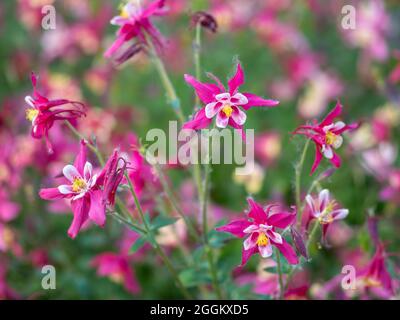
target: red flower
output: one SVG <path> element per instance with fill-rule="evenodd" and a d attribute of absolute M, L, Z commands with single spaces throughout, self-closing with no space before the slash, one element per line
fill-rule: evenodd
<path fill-rule="evenodd" d="M 40 139 L 44 136 L 45 137 L 47 146 L 50 152 L 52 152 L 52 147 L 48 138 L 48 133 L 55 121 L 62 120 L 70 120 L 78 118 L 85 115 L 84 111 L 85 107 L 83 103 L 78 102 L 65 99 L 60 99 L 50 100 L 40 94 L 36 89 L 37 83 L 37 76 L 32 72 L 31 77 L 33 88 L 33 99 L 30 95 L 25 97 L 25 101 L 29 106 L 26 112 L 26 119 L 32 122 L 32 127 L 31 134 L 33 138 Z"/>
<path fill-rule="evenodd" d="M 315 159 L 311 171 L 311 175 L 316 170 L 321 160 L 323 155 L 330 160 L 333 165 L 338 168 L 342 164 L 339 156 L 333 151 L 342 145 L 343 141 L 341 134 L 346 131 L 356 129 L 359 125 L 355 123 L 348 125 L 341 121 L 333 122 L 335 118 L 340 116 L 343 108 L 339 101 L 335 107 L 319 125 L 315 119 L 313 125 L 303 125 L 298 127 L 294 132 L 294 134 L 300 134 L 304 135 L 313 141 L 316 146 L 316 150 Z"/>
<path fill-rule="evenodd" d="M 228 92 L 217 77 L 209 75 L 215 80 L 216 84 L 210 83 L 202 83 L 190 75 L 185 74 L 185 81 L 195 89 L 196 93 L 200 99 L 206 106 L 196 113 L 192 120 L 184 124 L 183 128 L 190 129 L 202 129 L 208 127 L 211 123 L 213 118 L 216 117 L 216 123 L 217 127 L 224 128 L 228 126 L 242 130 L 246 119 L 246 115 L 244 111 L 254 106 L 262 106 L 273 107 L 280 103 L 275 100 L 264 99 L 251 93 L 241 93 L 237 90 L 244 82 L 244 73 L 240 64 L 238 64 L 236 73 L 228 82 Z"/>
<path fill-rule="evenodd" d="M 271 257 L 272 253 L 272 245 L 278 248 L 290 264 L 298 264 L 298 259 L 294 250 L 279 233 L 275 231 L 276 228 L 283 229 L 289 226 L 295 221 L 296 213 L 280 212 L 270 213 L 276 205 L 270 205 L 263 209 L 262 206 L 255 202 L 253 199 L 249 198 L 248 203 L 250 207 L 248 214 L 249 219 L 244 219 L 233 221 L 226 225 L 216 228 L 216 230 L 230 233 L 237 237 L 242 238 L 247 237 L 243 244 L 242 259 L 241 266 L 245 265 L 249 258 L 258 251 L 263 258 Z"/>

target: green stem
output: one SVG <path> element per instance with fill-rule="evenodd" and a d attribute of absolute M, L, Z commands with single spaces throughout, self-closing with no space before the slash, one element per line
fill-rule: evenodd
<path fill-rule="evenodd" d="M 187 289 L 185 288 L 178 275 L 178 273 L 175 269 L 172 263 L 168 257 L 164 252 L 156 240 L 154 238 L 154 248 L 157 253 L 163 261 L 174 278 L 177 285 L 180 289 L 182 293 L 187 299 L 191 299 L 191 296 Z M 135 205 L 138 211 L 146 231 L 149 235 L 152 232 L 148 224 L 138 198 L 136 193 L 132 182 L 128 174 L 125 172 L 125 176 L 128 182 L 129 188 L 132 195 L 134 199 Z"/>
<path fill-rule="evenodd" d="M 299 163 L 296 165 L 295 174 L 295 187 L 296 205 L 298 211 L 301 207 L 301 175 L 306 155 L 310 140 L 307 140 L 307 141 L 304 146 Z M 299 215 L 298 219 L 299 224 L 301 220 L 301 215 Z"/>
<path fill-rule="evenodd" d="M 167 195 L 168 199 L 175 210 L 181 217 L 185 222 L 192 237 L 196 239 L 198 238 L 198 234 L 196 230 L 196 229 L 188 218 L 184 213 L 179 205 L 174 193 L 173 192 L 171 187 L 169 186 L 164 174 L 159 165 L 157 163 L 155 164 L 154 165 L 154 169 L 155 168 L 163 188 Z"/>
<path fill-rule="evenodd" d="M 194 57 L 195 71 L 196 77 L 198 81 L 201 81 L 201 32 L 202 28 L 200 22 L 198 25 L 197 23 L 195 30 L 196 30 L 194 43 L 193 46 L 193 53 Z M 196 104 L 197 106 L 200 102 L 199 98 L 196 94 Z"/>
<path fill-rule="evenodd" d="M 279 250 L 275 248 L 277 264 L 278 275 L 279 279 L 279 285 L 280 289 L 279 298 L 280 300 L 283 299 L 284 293 L 283 277 L 282 272 L 282 268 L 281 263 L 280 254 Z"/>
<path fill-rule="evenodd" d="M 150 37 L 146 35 L 146 39 L 148 44 L 150 48 L 150 55 L 156 69 L 160 77 L 163 86 L 167 94 L 168 102 L 172 107 L 178 118 L 181 123 L 183 123 L 185 119 L 182 110 L 180 100 L 177 95 L 174 87 L 170 79 L 163 62 L 160 58 L 158 54 Z"/>
<path fill-rule="evenodd" d="M 306 244 L 307 251 L 309 252 L 310 248 L 310 246 L 315 235 L 319 225 L 319 222 L 317 221 L 316 220 L 309 236 L 308 240 Z"/>

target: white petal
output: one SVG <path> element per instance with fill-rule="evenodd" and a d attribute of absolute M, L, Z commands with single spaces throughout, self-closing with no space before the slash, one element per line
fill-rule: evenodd
<path fill-rule="evenodd" d="M 343 141 L 343 137 L 339 135 L 336 135 L 332 145 L 335 149 L 337 149 L 342 145 Z"/>
<path fill-rule="evenodd" d="M 310 209 L 312 214 L 314 215 L 314 214 L 317 210 L 314 203 L 314 200 L 311 195 L 307 195 L 305 198 L 306 201 Z"/>
<path fill-rule="evenodd" d="M 88 189 L 90 189 L 96 184 L 97 178 L 97 174 L 95 174 L 95 176 L 94 174 L 88 182 Z"/>
<path fill-rule="evenodd" d="M 330 197 L 330 194 L 328 189 L 323 189 L 319 194 L 319 211 L 322 212 L 323 212 L 327 205 L 328 205 Z"/>
<path fill-rule="evenodd" d="M 70 181 L 73 182 L 74 178 L 79 177 L 79 178 L 81 177 L 79 173 L 76 168 L 72 165 L 67 165 L 63 168 L 63 172 L 64 176 Z"/>
<path fill-rule="evenodd" d="M 26 96 L 25 99 L 26 103 L 30 105 L 32 107 L 34 107 L 34 103 L 33 103 L 34 101 L 32 97 L 30 96 Z"/>
<path fill-rule="evenodd" d="M 86 192 L 82 192 L 72 198 L 72 200 L 76 200 L 81 198 L 85 196 Z"/>
<path fill-rule="evenodd" d="M 349 213 L 349 210 L 347 209 L 339 209 L 337 210 L 336 210 L 332 212 L 332 216 L 334 216 L 334 220 L 338 220 L 346 218 Z"/>
<path fill-rule="evenodd" d="M 205 108 L 205 113 L 206 117 L 210 119 L 214 117 L 219 111 L 222 107 L 223 105 L 221 103 L 217 102 L 214 102 L 207 104 Z M 218 103 L 220 106 L 221 107 L 215 107 Z"/>
<path fill-rule="evenodd" d="M 333 128 L 334 124 L 330 124 L 330 125 L 325 126 L 324 125 L 323 130 L 325 133 L 329 131 Z"/>
<path fill-rule="evenodd" d="M 57 187 L 59 188 L 58 189 L 61 194 L 68 194 L 75 193 L 72 191 L 72 187 L 69 185 L 61 185 Z"/>
<path fill-rule="evenodd" d="M 228 126 L 229 119 L 226 115 L 221 113 L 223 112 L 219 112 L 217 115 L 216 123 L 217 127 L 222 128 L 226 128 L 227 124 Z"/>
<path fill-rule="evenodd" d="M 324 145 L 323 149 L 323 153 L 326 158 L 328 159 L 332 159 L 333 157 L 333 152 L 331 147 L 329 146 Z"/>
<path fill-rule="evenodd" d="M 272 247 L 269 243 L 267 246 L 258 246 L 259 251 L 261 256 L 264 258 L 270 257 L 272 254 Z"/>
<path fill-rule="evenodd" d="M 244 105 L 248 103 L 248 99 L 244 95 L 240 93 L 236 93 L 231 99 L 233 98 L 238 100 L 238 102 L 234 102 L 235 105 Z"/>
<path fill-rule="evenodd" d="M 250 225 L 250 226 L 244 229 L 243 232 L 246 233 L 251 233 L 257 230 L 258 228 L 258 226 L 254 225 Z"/>
<path fill-rule="evenodd" d="M 276 243 L 281 244 L 282 244 L 283 241 L 281 235 L 277 233 L 270 230 L 267 233 L 268 237 L 273 241 Z"/>
<path fill-rule="evenodd" d="M 234 110 L 231 115 L 232 119 L 239 125 L 243 125 L 245 123 L 247 115 L 246 117 L 246 115 L 243 111 L 238 108 L 236 109 L 238 110 Z"/>
<path fill-rule="evenodd" d="M 229 98 L 231 97 L 229 93 L 222 93 L 215 96 L 215 97 L 217 101 L 225 102 L 231 99 Z"/>
<path fill-rule="evenodd" d="M 89 181 L 91 179 L 93 168 L 92 169 L 92 164 L 90 162 L 86 162 L 84 168 L 84 177 L 85 181 Z"/>
<path fill-rule="evenodd" d="M 331 131 L 333 131 L 333 132 L 341 129 L 345 127 L 345 123 L 341 121 L 339 121 L 335 123 L 334 124 L 332 127 Z"/>
<path fill-rule="evenodd" d="M 244 249 L 247 250 L 254 247 L 256 245 L 256 241 L 253 240 L 252 237 L 253 239 L 253 234 L 251 234 L 243 243 Z"/>

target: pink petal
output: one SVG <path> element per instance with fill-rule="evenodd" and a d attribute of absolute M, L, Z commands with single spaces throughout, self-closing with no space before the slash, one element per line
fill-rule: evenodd
<path fill-rule="evenodd" d="M 243 231 L 251 225 L 251 222 L 248 221 L 244 219 L 240 219 L 242 220 L 237 220 L 233 221 L 226 225 L 216 228 L 217 231 L 226 232 L 230 233 L 237 237 L 241 238 L 245 236 L 246 235 Z"/>
<path fill-rule="evenodd" d="M 334 220 L 340 220 L 346 218 L 349 213 L 349 210 L 347 209 L 337 209 L 339 210 L 335 210 L 332 212 L 332 216 Z"/>
<path fill-rule="evenodd" d="M 252 255 L 258 252 L 258 250 L 257 246 L 254 247 L 248 250 L 242 249 L 242 261 L 240 267 L 244 266 Z"/>
<path fill-rule="evenodd" d="M 323 189 L 319 194 L 318 199 L 319 205 L 319 209 L 318 207 L 319 212 L 323 212 L 327 206 L 330 200 L 330 194 L 328 189 Z"/>
<path fill-rule="evenodd" d="M 190 75 L 186 74 L 184 76 L 185 81 L 189 84 L 195 89 L 196 93 L 202 102 L 206 104 L 210 103 L 214 101 L 215 101 L 215 95 L 220 93 L 219 89 L 216 85 L 204 83 L 199 82 L 197 79 Z"/>
<path fill-rule="evenodd" d="M 282 239 L 282 244 L 273 243 L 278 249 L 286 259 L 290 265 L 291 264 L 294 265 L 299 263 L 299 261 L 295 251 L 286 241 L 285 239 Z"/>
<path fill-rule="evenodd" d="M 312 214 L 314 214 L 317 210 L 316 206 L 315 208 L 314 200 L 311 195 L 307 195 L 305 198 L 307 204 Z"/>
<path fill-rule="evenodd" d="M 251 218 L 257 223 L 260 224 L 260 223 L 264 223 L 267 221 L 267 217 L 262 207 L 251 198 L 249 198 L 247 199 L 250 209 L 248 215 Z"/>
<path fill-rule="evenodd" d="M 40 190 L 39 195 L 42 199 L 47 200 L 52 200 L 65 198 L 65 195 L 60 193 L 61 192 L 57 189 L 59 188 L 46 188 Z"/>
<path fill-rule="evenodd" d="M 342 106 L 339 100 L 334 108 L 326 117 L 320 124 L 319 126 L 322 127 L 332 124 L 333 120 L 341 115 L 343 107 Z"/>
<path fill-rule="evenodd" d="M 321 153 L 319 145 L 316 145 L 315 159 L 311 169 L 310 175 L 312 175 L 315 171 L 319 165 L 322 158 L 322 153 Z"/>
<path fill-rule="evenodd" d="M 240 106 L 244 105 L 248 103 L 248 99 L 242 94 L 241 93 L 237 93 L 230 98 L 232 99 L 230 99 L 233 104 Z"/>
<path fill-rule="evenodd" d="M 73 239 L 76 237 L 84 223 L 88 218 L 89 204 L 87 198 L 82 198 L 84 199 L 74 200 L 76 201 L 71 201 L 71 207 L 74 215 L 72 223 L 68 231 L 68 235 Z"/>
<path fill-rule="evenodd" d="M 243 243 L 243 247 L 245 250 L 249 250 L 251 248 L 255 247 L 257 243 L 258 235 L 260 235 L 256 232 L 254 233 L 252 233 L 248 238 L 247 237 Z"/>
<path fill-rule="evenodd" d="M 61 194 L 66 195 L 74 193 L 72 189 L 72 186 L 70 185 L 61 185 L 57 188 Z"/>
<path fill-rule="evenodd" d="M 239 62 L 237 65 L 237 69 L 235 74 L 228 82 L 229 91 L 231 95 L 234 95 L 236 92 L 239 86 L 241 86 L 244 82 L 244 74 L 241 66 Z"/>
<path fill-rule="evenodd" d="M 92 178 L 93 167 L 92 169 L 92 164 L 90 162 L 86 162 L 84 166 L 84 174 L 83 176 L 86 181 L 90 180 L 91 176 Z"/>
<path fill-rule="evenodd" d="M 219 112 L 222 107 L 222 104 L 219 102 L 212 102 L 208 104 L 207 104 L 205 108 L 205 114 L 207 118 L 211 119 Z"/>
<path fill-rule="evenodd" d="M 251 93 L 243 93 L 243 95 L 247 98 L 248 102 L 247 104 L 242 107 L 246 110 L 250 108 L 251 107 L 258 106 L 273 107 L 278 105 L 279 103 L 280 102 L 276 100 L 266 99 L 263 98 Z"/>
<path fill-rule="evenodd" d="M 200 109 L 195 115 L 193 119 L 187 122 L 183 125 L 183 129 L 189 129 L 198 130 L 206 128 L 211 124 L 212 120 L 212 119 L 207 118 L 205 114 L 205 108 Z"/>
<path fill-rule="evenodd" d="M 283 229 L 292 224 L 296 219 L 296 214 L 291 213 L 287 212 L 282 212 L 284 213 L 278 213 L 271 215 L 267 218 L 267 222 L 269 226 L 270 225 Z"/>
<path fill-rule="evenodd" d="M 275 232 L 271 230 L 269 230 L 265 233 L 267 233 L 268 237 L 272 242 L 276 243 L 281 244 L 283 240 L 280 234 Z"/>
<path fill-rule="evenodd" d="M 83 140 L 82 140 L 80 142 L 80 150 L 75 160 L 74 165 L 82 177 L 83 177 L 85 162 L 86 164 L 87 152 L 86 142 Z"/>
<path fill-rule="evenodd" d="M 337 168 L 339 168 L 341 165 L 341 160 L 339 156 L 335 153 L 334 152 L 332 159 L 330 159 L 331 163 Z"/>
<path fill-rule="evenodd" d="M 90 192 L 90 201 L 89 218 L 93 221 L 98 225 L 102 227 L 104 226 L 106 220 L 105 207 L 105 206 L 102 200 L 102 192 L 101 190 L 98 190 Z"/>

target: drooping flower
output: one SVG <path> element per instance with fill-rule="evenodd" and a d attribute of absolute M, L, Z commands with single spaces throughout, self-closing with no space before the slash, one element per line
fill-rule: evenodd
<path fill-rule="evenodd" d="M 37 76 L 32 72 L 31 77 L 33 88 L 33 96 L 26 96 L 25 101 L 30 106 L 26 110 L 26 119 L 32 123 L 32 127 L 31 134 L 33 138 L 40 139 L 44 136 L 49 151 L 53 150 L 48 138 L 48 134 L 55 121 L 76 119 L 85 115 L 85 107 L 83 103 L 66 99 L 58 99 L 52 100 L 48 99 L 39 93 L 36 88 L 37 86 Z"/>
<path fill-rule="evenodd" d="M 279 206 L 275 205 L 269 205 L 264 209 L 260 204 L 256 203 L 253 199 L 249 198 L 248 202 L 250 209 L 248 213 L 248 219 L 242 219 L 234 221 L 226 225 L 217 228 L 216 231 L 228 232 L 239 238 L 246 238 L 243 244 L 242 259 L 241 266 L 245 265 L 250 257 L 258 252 L 264 259 L 272 255 L 274 246 L 279 250 L 290 264 L 298 264 L 298 259 L 294 250 L 278 232 L 276 232 L 276 228 L 283 229 L 292 224 L 296 218 L 296 213 L 274 210 Z"/>
<path fill-rule="evenodd" d="M 105 205 L 103 201 L 103 193 L 97 180 L 98 175 L 94 174 L 92 164 L 86 160 L 86 142 L 81 139 L 81 144 L 80 151 L 75 160 L 74 165 L 66 165 L 63 169 L 63 174 L 67 181 L 67 184 L 63 184 L 56 188 L 41 189 L 39 193 L 40 197 L 45 200 L 53 200 L 66 198 L 71 200 L 71 206 L 74 217 L 71 225 L 68 231 L 68 235 L 74 239 L 85 222 L 90 219 L 103 228 L 106 220 Z"/>
<path fill-rule="evenodd" d="M 329 160 L 337 169 L 341 164 L 341 160 L 334 150 L 339 148 L 343 142 L 343 137 L 340 135 L 346 131 L 357 129 L 358 123 L 353 123 L 347 126 L 343 121 L 334 122 L 334 119 L 340 116 L 343 108 L 339 101 L 338 101 L 335 107 L 320 124 L 315 119 L 313 125 L 303 125 L 298 127 L 293 134 L 301 134 L 312 140 L 316 147 L 315 159 L 311 171 L 311 175 L 316 170 L 323 156 Z"/>
<path fill-rule="evenodd" d="M 119 49 L 125 43 L 135 38 L 137 39 L 138 43 L 147 44 L 146 36 L 150 37 L 157 50 L 161 50 L 163 46 L 163 40 L 161 35 L 157 28 L 153 24 L 150 19 L 153 16 L 159 16 L 163 15 L 167 12 L 164 8 L 165 0 L 157 0 L 150 3 L 145 8 L 141 6 L 140 1 L 130 1 L 125 5 L 122 8 L 120 15 L 116 16 L 111 20 L 111 24 L 116 25 L 120 27 L 117 33 L 117 38 L 104 54 L 108 58 L 112 57 Z"/>
<path fill-rule="evenodd" d="M 318 198 L 313 198 L 311 195 L 307 195 L 305 199 L 307 204 L 308 208 L 309 215 L 304 215 L 306 229 L 310 222 L 315 219 L 322 225 L 323 239 L 325 239 L 328 228 L 332 222 L 346 218 L 349 213 L 349 209 L 340 208 L 338 204 L 335 200 L 331 198 L 329 190 L 325 189 L 319 193 Z"/>
<path fill-rule="evenodd" d="M 208 127 L 211 123 L 214 117 L 216 118 L 216 125 L 220 128 L 226 128 L 228 125 L 239 130 L 243 131 L 243 126 L 246 120 L 246 114 L 243 110 L 247 110 L 252 107 L 259 106 L 273 107 L 280 103 L 275 100 L 265 99 L 250 93 L 240 93 L 239 88 L 244 82 L 244 73 L 240 64 L 238 62 L 236 73 L 228 82 L 228 91 L 218 78 L 210 74 L 210 77 L 217 83 L 202 83 L 192 76 L 187 74 L 185 76 L 185 81 L 195 89 L 196 93 L 205 106 L 197 112 L 192 120 L 185 123 L 183 128 L 190 129 L 202 129 Z"/>

